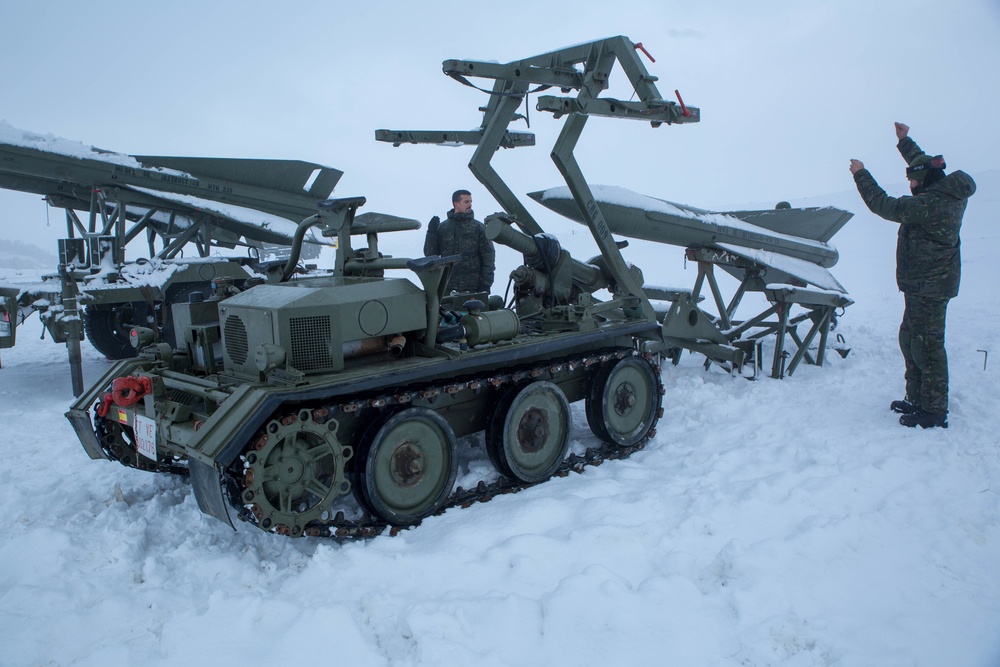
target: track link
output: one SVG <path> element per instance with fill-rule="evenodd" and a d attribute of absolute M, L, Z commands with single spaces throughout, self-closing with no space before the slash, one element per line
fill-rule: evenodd
<path fill-rule="evenodd" d="M 409 405 L 415 398 L 431 399 L 442 394 L 456 394 L 463 391 L 480 391 L 487 386 L 498 389 L 523 381 L 559 379 L 576 372 L 592 373 L 600 366 L 641 354 L 632 348 L 619 348 L 551 362 L 546 362 L 493 375 L 452 382 L 444 382 L 389 394 L 381 393 L 368 397 L 313 409 L 313 417 L 318 421 L 334 419 L 338 413 L 349 414 L 368 409 L 384 410 Z M 311 521 L 302 531 L 303 535 L 346 541 L 373 538 L 381 534 L 396 535 L 402 531 L 419 525 L 420 521 L 408 526 L 393 526 L 366 511 L 357 519 L 348 519 L 343 511 L 339 511 L 327 521 Z M 572 473 L 582 473 L 588 466 L 597 466 L 608 460 L 625 459 L 643 448 L 656 433 L 655 426 L 664 411 L 660 405 L 657 410 L 650 428 L 644 439 L 633 446 L 621 447 L 605 442 L 596 448 L 588 448 L 582 455 L 570 454 L 552 476 L 564 477 Z M 501 476 L 493 482 L 481 481 L 472 488 L 457 487 L 435 516 L 455 507 L 466 508 L 481 502 L 486 502 L 497 496 L 515 493 L 543 482 L 527 483 Z M 269 529 L 261 526 L 251 506 L 240 499 L 246 485 L 237 465 L 226 470 L 224 481 L 232 506 L 237 509 L 237 517 L 267 532 L 287 533 L 287 527 L 276 526 Z M 654 366 L 658 397 L 664 394 L 658 357 L 650 353 L 643 356 Z M 302 408 L 289 410 L 289 418 Z"/>

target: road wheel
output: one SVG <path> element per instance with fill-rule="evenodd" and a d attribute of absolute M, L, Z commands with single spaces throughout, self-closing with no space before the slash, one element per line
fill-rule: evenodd
<path fill-rule="evenodd" d="M 444 418 L 428 408 L 412 407 L 403 410 L 375 423 L 366 431 L 359 449 L 356 492 L 361 503 L 387 522 L 396 525 L 410 525 L 438 511 L 448 499 L 457 474 L 457 439 L 451 427 Z"/>
<path fill-rule="evenodd" d="M 569 443 L 570 419 L 570 408 L 568 400 L 560 388 L 551 382 L 538 381 L 509 391 L 502 399 L 491 420 L 486 436 L 487 451 L 494 465 L 503 474 L 527 483 L 541 482 L 550 477 L 566 457 Z"/>
<path fill-rule="evenodd" d="M 630 356 L 606 367 L 597 374 L 586 397 L 586 415 L 592 431 L 601 440 L 620 447 L 628 447 L 643 441 L 658 419 L 661 401 L 660 387 L 655 370 L 645 358 L 638 356 Z"/>

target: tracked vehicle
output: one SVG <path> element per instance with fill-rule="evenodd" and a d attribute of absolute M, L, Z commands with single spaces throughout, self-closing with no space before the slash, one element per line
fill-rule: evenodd
<path fill-rule="evenodd" d="M 625 262 L 603 211 L 572 154 L 589 115 L 644 120 L 655 126 L 698 122 L 699 109 L 662 99 L 630 39 L 618 36 L 505 64 L 452 60 L 444 62 L 444 73 L 466 84 L 474 76 L 494 81 L 479 130 L 457 132 L 378 130 L 375 139 L 395 144 L 455 142 L 477 146 L 469 167 L 504 209 L 485 219 L 488 237 L 523 254 L 524 264 L 511 272 L 508 301 L 485 294 L 448 294 L 445 288 L 458 257 L 394 258 L 379 253 L 379 235 L 417 231 L 417 221 L 358 212 L 364 197 L 328 199 L 296 229 L 292 251 L 277 280 L 242 290 L 223 284 L 172 307 L 177 347 L 158 341 L 150 330 L 135 326 L 130 334 L 139 356 L 119 362 L 73 404 L 67 415 L 89 456 L 143 470 L 189 476 L 201 511 L 232 525 L 234 516 L 263 530 L 291 536 L 365 537 L 416 523 L 431 514 L 529 486 L 585 465 L 630 455 L 649 440 L 662 413 L 661 360 L 682 345 L 736 365 L 750 347 L 734 340 L 764 318 L 735 327 L 730 314 L 713 318 L 699 308 L 697 290 L 680 295 L 645 286 L 641 270 Z M 555 87 L 576 96 L 538 96 L 536 108 L 566 119 L 550 156 L 566 182 L 578 220 L 588 227 L 601 254 L 585 262 L 575 258 L 541 227 L 489 164 L 499 148 L 534 145 L 534 135 L 507 129 L 532 86 Z M 302 240 L 311 230 L 336 239 L 336 264 L 329 276 L 302 276 L 295 271 Z M 741 258 L 746 290 L 791 293 L 773 329 L 784 335 L 791 297 L 800 300 L 806 284 L 787 272 L 785 287 L 765 283 L 766 266 Z M 571 404 L 580 401 L 599 446 L 570 453 Z M 617 64 L 633 88 L 631 100 L 599 98 Z M 823 302 L 805 318 L 825 327 L 834 304 Z M 650 298 L 683 305 L 662 321 Z"/>
<path fill-rule="evenodd" d="M 513 307 L 489 311 L 479 295 L 444 295 L 444 287 L 458 256 L 410 259 L 378 258 L 375 229 L 352 221 L 360 199 L 326 201 L 321 212 L 303 225 L 319 225 L 338 234 L 342 263 L 330 277 L 257 286 L 236 294 L 195 295 L 189 303 L 175 305 L 175 326 L 185 348 L 172 350 L 166 344 L 148 345 L 153 333 L 133 328 L 140 357 L 119 362 L 68 413 L 89 455 L 145 470 L 190 475 L 201 510 L 229 522 L 229 511 L 263 529 L 290 535 L 368 536 L 388 525 L 409 525 L 453 502 L 468 502 L 476 492 L 453 491 L 459 458 L 459 438 L 484 430 L 487 454 L 504 479 L 479 496 L 543 481 L 567 465 L 571 402 L 585 399 L 591 428 L 615 448 L 639 447 L 649 437 L 660 414 L 661 389 L 656 344 L 657 322 L 621 316 L 636 301 L 624 295 L 599 303 L 591 292 L 614 287 L 614 279 L 597 267 L 576 261 L 556 246 L 546 248 L 557 257 L 550 273 L 526 266 Z M 531 251 L 528 259 L 540 261 L 532 238 L 514 231 L 502 215 L 488 223 L 501 239 Z M 418 277 L 422 290 L 406 279 L 372 275 L 404 265 Z M 360 254 L 351 251 L 351 235 L 366 233 L 370 246 Z M 351 502 L 366 511 L 360 519 Z"/>

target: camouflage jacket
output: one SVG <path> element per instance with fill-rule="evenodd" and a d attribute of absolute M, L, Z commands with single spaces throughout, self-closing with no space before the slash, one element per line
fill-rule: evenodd
<path fill-rule="evenodd" d="M 492 242 L 486 237 L 484 224 L 474 219 L 473 213 L 459 214 L 452 210 L 447 213 L 447 218 L 438 225 L 429 225 L 423 251 L 426 256 L 459 254 L 463 257 L 454 267 L 448 286 L 448 291 L 471 292 L 489 292 L 493 283 L 495 270 L 495 250 Z"/>
<path fill-rule="evenodd" d="M 896 254 L 896 273 L 898 289 L 905 293 L 934 298 L 953 298 L 959 291 L 961 267 L 959 234 L 968 199 L 976 191 L 976 184 L 969 175 L 961 171 L 956 171 L 913 195 L 896 198 L 887 195 L 866 168 L 853 175 L 859 191 L 865 203 L 872 212 L 885 219 L 899 224 Z M 905 137 L 897 145 L 907 164 L 924 153 L 912 139 Z"/>

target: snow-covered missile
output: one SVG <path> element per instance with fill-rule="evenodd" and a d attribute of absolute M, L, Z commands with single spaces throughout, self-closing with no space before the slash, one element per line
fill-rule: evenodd
<path fill-rule="evenodd" d="M 802 209 L 788 208 L 753 211 L 714 212 L 647 196 L 614 186 L 592 186 L 591 190 L 611 232 L 622 236 L 684 247 L 717 247 L 742 254 L 739 247 L 768 252 L 808 262 L 824 268 L 835 266 L 840 253 L 827 242 L 854 214 L 831 207 Z M 550 209 L 574 221 L 584 223 L 584 218 L 568 187 L 558 187 L 530 193 L 530 197 Z"/>
<path fill-rule="evenodd" d="M 210 234 L 215 241 L 289 244 L 300 220 L 315 213 L 317 202 L 329 198 L 343 172 L 318 164 L 296 160 L 127 155 L 53 136 L 17 129 L 0 120 L 0 188 L 43 195 L 52 207 L 90 211 L 94 197 L 149 211 L 149 225 L 170 237 L 193 225 L 188 218 L 211 219 Z M 309 242 L 328 243 L 319 234 L 310 235 Z"/>

